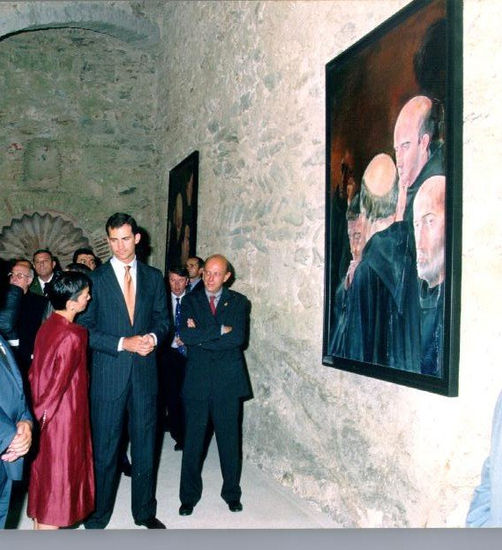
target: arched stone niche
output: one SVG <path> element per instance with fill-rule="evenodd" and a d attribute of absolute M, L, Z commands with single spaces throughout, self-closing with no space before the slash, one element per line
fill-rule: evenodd
<path fill-rule="evenodd" d="M 146 19 L 138 9 L 134 9 L 128 2 L 104 2 L 100 1 L 78 2 L 65 1 L 67 2 L 21 2 L 0 4 L 0 38 L 19 32 L 64 27 L 80 28 L 111 35 L 125 42 L 134 44 L 141 47 L 155 44 L 159 41 L 160 33 L 158 25 Z"/>
<path fill-rule="evenodd" d="M 62 267 L 71 262 L 74 251 L 81 247 L 91 247 L 100 258 L 104 258 L 108 251 L 106 238 L 94 239 L 87 237 L 83 230 L 75 225 L 74 221 L 60 213 L 36 212 L 32 214 L 25 214 L 18 218 L 12 219 L 10 224 L 2 228 L 0 232 L 0 258 L 7 260 L 15 258 L 26 258 L 31 260 L 34 252 L 41 248 L 47 248 L 58 258 Z"/>
<path fill-rule="evenodd" d="M 81 29 L 111 36 L 140 50 L 159 43 L 160 33 L 158 25 L 147 18 L 138 6 L 127 2 L 113 2 L 91 1 L 81 2 L 65 1 L 45 2 L 0 2 L 0 41 L 13 35 L 33 31 L 67 28 Z M 70 218 L 50 208 L 50 202 L 46 207 L 34 212 L 28 204 L 19 206 L 20 215 L 13 211 L 11 222 L 0 229 L 0 258 L 7 259 L 23 256 L 31 259 L 33 251 L 41 247 L 48 247 L 59 259 L 62 266 L 70 262 L 74 250 L 80 246 L 91 246 L 97 255 L 103 259 L 109 256 L 107 241 L 101 230 L 96 229 L 93 235 L 85 232 Z M 24 144 L 17 136 L 7 150 L 9 156 L 22 155 L 23 182 L 25 191 L 56 190 L 61 182 L 61 154 L 58 141 L 51 135 L 36 135 Z M 93 182 L 92 177 L 87 186 L 99 190 L 100 182 Z"/>

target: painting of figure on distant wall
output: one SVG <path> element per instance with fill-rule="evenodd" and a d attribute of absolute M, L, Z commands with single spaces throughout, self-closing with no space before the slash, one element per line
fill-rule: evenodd
<path fill-rule="evenodd" d="M 446 0 L 437 0 L 429 3 L 379 37 L 364 43 L 349 55 L 341 55 L 327 65 L 327 227 L 328 291 L 325 330 L 325 355 L 332 357 L 439 378 L 443 376 L 443 338 L 444 330 L 446 189 L 452 184 L 447 175 L 445 148 L 449 138 L 445 131 L 445 115 L 448 107 L 447 78 L 448 28 Z"/>
<path fill-rule="evenodd" d="M 198 166 L 199 154 L 196 150 L 171 170 L 169 176 L 168 211 L 168 216 L 166 250 L 166 265 L 165 272 L 167 273 L 170 266 L 184 266 L 188 258 L 196 255 L 197 209 L 198 181 Z"/>

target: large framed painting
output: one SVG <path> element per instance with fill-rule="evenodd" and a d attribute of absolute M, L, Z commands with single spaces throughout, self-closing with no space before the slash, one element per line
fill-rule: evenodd
<path fill-rule="evenodd" d="M 185 265 L 187 258 L 196 255 L 198 179 L 199 151 L 194 151 L 169 172 L 167 227 L 165 273 L 167 273 L 170 266 Z"/>
<path fill-rule="evenodd" d="M 327 64 L 326 69 L 326 256 L 323 355 L 323 364 L 355 373 L 449 396 L 458 396 L 458 374 L 461 264 L 462 157 L 462 3 L 457 0 L 418 0 L 409 4 L 391 18 Z"/>

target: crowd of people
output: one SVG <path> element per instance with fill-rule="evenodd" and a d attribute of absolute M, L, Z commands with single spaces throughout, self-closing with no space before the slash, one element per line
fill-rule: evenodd
<path fill-rule="evenodd" d="M 111 258 L 103 264 L 90 248 L 76 249 L 71 263 L 62 270 L 50 249 L 35 250 L 32 259 L 13 259 L 0 309 L 0 529 L 5 526 L 13 480 L 28 477 L 28 514 L 37 529 L 54 529 L 82 524 L 88 529 L 104 529 L 111 517 L 121 472 L 131 475 L 131 511 L 135 524 L 151 529 L 167 528 L 157 517 L 156 476 L 160 440 L 166 430 L 174 440 L 176 451 L 183 451 L 180 486 L 180 515 L 190 515 L 202 494 L 202 467 L 212 429 L 216 437 L 223 478 L 221 494 L 231 512 L 242 511 L 240 480 L 241 467 L 240 430 L 243 401 L 252 395 L 243 358 L 250 309 L 247 297 L 229 288 L 233 269 L 226 258 L 218 253 L 205 259 L 190 256 L 183 265 L 170 265 L 164 279 L 161 271 L 137 260 L 136 251 L 141 235 L 135 220 L 127 213 L 114 213 L 105 224 Z"/>

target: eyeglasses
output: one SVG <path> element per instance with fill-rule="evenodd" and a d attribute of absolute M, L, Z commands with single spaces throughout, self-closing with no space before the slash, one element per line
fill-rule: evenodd
<path fill-rule="evenodd" d="M 8 276 L 20 280 L 24 278 L 28 279 L 31 277 L 28 275 L 24 274 L 20 272 L 12 272 L 8 273 Z"/>

